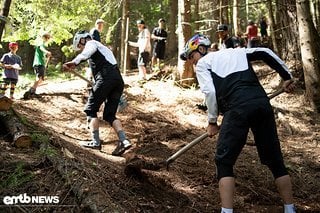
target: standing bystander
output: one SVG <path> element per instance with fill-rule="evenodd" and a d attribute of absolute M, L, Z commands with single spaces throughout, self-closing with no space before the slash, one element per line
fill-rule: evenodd
<path fill-rule="evenodd" d="M 220 24 L 219 26 L 218 24 L 217 30 L 218 36 L 220 40 L 220 44 L 219 49 L 234 48 L 236 48 L 240 46 L 240 42 L 236 37 L 232 36 L 229 35 L 229 33 L 228 26 L 224 24 Z"/>
<path fill-rule="evenodd" d="M 11 51 L 3 55 L 0 61 L 1 65 L 4 69 L 4 76 L 3 80 L 4 84 L 1 87 L 0 95 L 5 95 L 5 91 L 6 91 L 9 85 L 10 85 L 10 98 L 14 100 L 14 93 L 16 85 L 18 81 L 19 74 L 19 70 L 21 70 L 22 65 L 22 61 L 20 56 L 16 54 L 18 49 L 18 43 L 16 42 L 10 42 L 9 45 L 9 50 Z"/>
<path fill-rule="evenodd" d="M 133 42 L 129 41 L 128 42 L 130 46 L 138 47 L 139 49 L 139 54 L 137 64 L 138 64 L 139 74 L 139 80 L 143 82 L 143 81 L 147 80 L 147 68 L 146 68 L 150 61 L 151 44 L 150 41 L 150 32 L 145 25 L 145 23 L 142 19 L 137 21 L 137 26 L 139 31 L 138 40 L 137 42 Z"/>
<path fill-rule="evenodd" d="M 258 34 L 258 28 L 255 23 L 251 20 L 248 21 L 248 26 L 247 26 L 245 34 L 247 37 L 247 48 L 258 47 L 258 41 L 259 43 Z"/>
<path fill-rule="evenodd" d="M 153 71 L 159 71 L 160 69 L 160 60 L 164 60 L 165 54 L 165 48 L 166 44 L 167 34 L 166 30 L 164 29 L 165 25 L 165 21 L 162 17 L 158 22 L 158 27 L 154 28 L 150 38 L 154 40 L 153 50 L 152 61 L 152 67 Z"/>

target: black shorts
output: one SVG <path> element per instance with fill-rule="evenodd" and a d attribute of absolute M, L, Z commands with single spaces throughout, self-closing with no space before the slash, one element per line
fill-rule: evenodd
<path fill-rule="evenodd" d="M 280 144 L 277 133 L 273 110 L 268 99 L 262 98 L 264 99 L 257 99 L 237 107 L 226 112 L 224 115 L 220 130 L 219 136 L 217 144 L 217 148 L 215 160 L 223 164 L 234 165 L 241 151 L 246 143 L 249 128 L 251 128 L 254 138 L 260 160 L 262 164 L 283 163 L 283 159 L 281 151 Z"/>
<path fill-rule="evenodd" d="M 3 78 L 3 82 L 8 85 L 9 84 L 11 83 L 12 84 L 16 85 L 18 81 L 18 79 L 10 78 Z"/>
<path fill-rule="evenodd" d="M 153 56 L 162 60 L 164 59 L 165 55 L 165 44 L 159 43 L 154 43 L 153 54 Z"/>
<path fill-rule="evenodd" d="M 146 66 L 150 61 L 150 53 L 148 52 L 141 52 L 143 53 L 139 53 L 138 60 L 138 66 Z"/>
<path fill-rule="evenodd" d="M 43 65 L 36 65 L 32 68 L 34 68 L 34 71 L 37 77 L 43 79 L 45 74 L 45 66 Z"/>
<path fill-rule="evenodd" d="M 111 126 L 113 122 L 116 118 L 116 114 L 120 98 L 123 92 L 124 87 L 124 83 L 121 77 L 114 76 L 114 78 L 100 77 L 96 79 L 92 90 L 89 96 L 88 101 L 85 107 L 85 112 L 88 116 L 93 117 L 97 117 L 97 113 L 99 110 L 102 103 L 104 103 L 103 119 L 110 123 Z M 117 69 L 109 72 L 119 72 Z M 120 74 L 116 73 L 115 74 L 120 76 Z"/>

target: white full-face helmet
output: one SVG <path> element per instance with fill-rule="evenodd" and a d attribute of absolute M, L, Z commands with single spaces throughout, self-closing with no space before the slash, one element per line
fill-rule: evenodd
<path fill-rule="evenodd" d="M 79 42 L 80 44 L 85 45 L 86 41 L 85 40 L 83 44 L 83 42 L 81 43 L 81 39 L 84 39 L 91 38 L 91 34 L 90 36 L 89 32 L 82 30 L 84 31 L 80 31 L 75 34 L 73 41 L 73 49 L 76 51 L 80 50 L 78 46 Z"/>

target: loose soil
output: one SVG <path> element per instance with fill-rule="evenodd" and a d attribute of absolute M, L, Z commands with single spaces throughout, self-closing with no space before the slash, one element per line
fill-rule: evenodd
<path fill-rule="evenodd" d="M 218 185 L 215 175 L 214 157 L 216 137 L 206 139 L 189 150 L 170 165 L 169 172 L 164 167 L 156 171 L 144 169 L 131 175 L 125 174 L 126 160 L 137 157 L 147 162 L 156 163 L 165 160 L 185 145 L 205 132 L 206 122 L 206 114 L 195 106 L 203 101 L 203 94 L 196 88 L 180 88 L 171 78 L 150 80 L 143 84 L 138 84 L 136 74 L 124 77 L 126 85 L 125 92 L 129 105 L 123 112 L 117 114 L 133 146 L 123 157 L 110 156 L 117 143 L 117 138 L 110 126 L 101 120 L 100 136 L 103 141 L 101 151 L 82 148 L 77 144 L 81 141 L 90 139 L 83 110 L 87 95 L 86 83 L 81 80 L 74 80 L 55 83 L 49 81 L 38 89 L 40 96 L 29 100 L 15 100 L 13 107 L 17 114 L 22 118 L 34 140 L 33 147 L 26 149 L 19 149 L 10 145 L 10 137 L 1 124 L 0 157 L 0 212 L 220 212 Z M 297 91 L 293 94 L 282 94 L 271 100 L 274 109 L 285 162 L 292 178 L 295 201 L 298 212 L 320 212 L 320 152 L 319 117 L 304 103 L 302 86 L 298 85 Z M 273 181 L 273 177 L 267 168 L 259 162 L 251 133 L 248 138 L 248 142 L 240 156 L 235 167 L 236 181 L 235 212 L 283 212 L 282 204 Z M 7 206 L 3 204 L 3 196 L 15 196 L 26 193 L 30 196 L 59 196 L 59 204 L 15 205 Z M 270 70 L 257 64 L 257 72 L 266 91 L 270 93 L 278 88 L 279 78 Z"/>

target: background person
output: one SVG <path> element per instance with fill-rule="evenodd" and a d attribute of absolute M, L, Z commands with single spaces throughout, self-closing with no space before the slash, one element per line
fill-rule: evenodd
<path fill-rule="evenodd" d="M 22 61 L 20 56 L 16 54 L 18 50 L 18 43 L 16 42 L 10 42 L 8 46 L 9 46 L 9 50 L 11 51 L 3 55 L 0 61 L 1 65 L 4 69 L 4 73 L 3 80 L 4 83 L 1 88 L 0 95 L 5 95 L 5 93 L 9 85 L 10 85 L 10 98 L 14 100 L 14 93 L 16 85 L 18 81 L 19 74 L 19 70 L 21 70 L 22 66 Z"/>
<path fill-rule="evenodd" d="M 220 40 L 220 44 L 219 49 L 234 48 L 236 48 L 240 46 L 240 42 L 236 37 L 230 36 L 228 28 L 228 26 L 224 24 L 221 24 L 217 26 L 217 33 Z"/>
<path fill-rule="evenodd" d="M 165 29 L 165 21 L 162 17 L 158 22 L 158 27 L 154 28 L 151 35 L 151 39 L 155 40 L 154 41 L 153 47 L 152 64 L 152 69 L 155 71 L 159 71 L 160 69 L 160 60 L 164 60 L 165 56 L 166 41 L 167 37 L 167 33 Z"/>
<path fill-rule="evenodd" d="M 259 43 L 258 34 L 258 28 L 255 23 L 251 20 L 248 21 L 248 26 L 247 26 L 245 34 L 247 37 L 248 42 L 247 44 L 247 48 L 258 47 Z"/>
<path fill-rule="evenodd" d="M 260 32 L 261 36 L 263 39 L 268 37 L 268 35 L 267 31 L 268 25 L 266 19 L 266 18 L 267 17 L 263 16 L 260 21 Z"/>
<path fill-rule="evenodd" d="M 83 142 L 79 145 L 90 148 L 100 149 L 101 143 L 99 133 L 99 120 L 97 117 L 100 107 L 104 102 L 103 120 L 107 121 L 112 127 L 118 136 L 119 140 L 116 148 L 111 154 L 115 156 L 119 156 L 132 146 L 129 140 L 127 139 L 120 120 L 116 118 L 116 114 L 120 98 L 124 88 L 124 83 L 115 58 L 111 50 L 97 41 L 93 40 L 88 32 L 84 31 L 80 31 L 74 36 L 73 47 L 76 50 L 81 50 L 81 53 L 75 57 L 72 61 L 66 62 L 63 66 L 64 70 L 67 71 L 73 69 L 83 61 L 89 60 L 91 65 L 94 79 L 94 84 L 86 105 L 84 110 L 90 123 L 89 123 L 92 139 L 90 142 Z"/>
<path fill-rule="evenodd" d="M 146 73 L 147 75 L 147 69 L 146 67 L 150 61 L 151 46 L 150 37 L 150 33 L 146 26 L 145 27 L 145 23 L 142 19 L 137 21 L 137 26 L 139 31 L 138 40 L 137 42 L 133 42 L 129 41 L 128 42 L 130 46 L 138 47 L 139 49 L 139 54 L 137 64 L 138 64 L 139 74 L 139 81 L 143 81 L 147 80 Z"/>
<path fill-rule="evenodd" d="M 104 27 L 104 23 L 105 23 L 103 19 L 97 19 L 95 23 L 95 27 L 90 30 L 90 35 L 91 33 L 92 39 L 93 39 L 97 41 L 101 42 L 101 37 L 100 33 L 102 32 Z"/>
<path fill-rule="evenodd" d="M 219 133 L 216 150 L 215 160 L 221 203 L 221 212 L 226 213 L 233 213 L 233 199 L 235 192 L 235 179 L 233 169 L 234 165 L 246 142 L 249 129 L 253 131 L 256 146 L 261 163 L 267 165 L 274 177 L 277 188 L 284 203 L 285 213 L 295 213 L 293 202 L 292 183 L 284 162 L 277 133 L 276 125 L 273 110 L 267 95 L 260 83 L 250 63 L 251 61 L 261 60 L 277 71 L 284 81 L 283 87 L 286 92 L 292 92 L 294 88 L 292 81 L 292 76 L 284 62 L 269 49 L 265 48 L 231 48 L 208 53 L 208 43 L 211 42 L 201 35 L 194 35 L 186 44 L 183 53 L 179 56 L 184 60 L 188 60 L 196 66 L 196 73 L 199 83 L 201 91 L 206 95 L 206 99 L 208 110 L 208 120 L 207 133 L 211 137 Z M 223 120 L 219 127 L 217 123 L 218 113 L 223 113 Z"/>
<path fill-rule="evenodd" d="M 52 55 L 50 51 L 47 50 L 47 45 L 51 37 L 51 35 L 47 32 L 46 32 L 42 34 L 41 39 L 42 39 L 41 43 L 36 45 L 35 54 L 33 64 L 34 71 L 36 75 L 36 79 L 32 87 L 24 94 L 24 98 L 28 98 L 31 95 L 35 95 L 37 87 L 44 81 L 46 65 L 48 61 Z"/>

